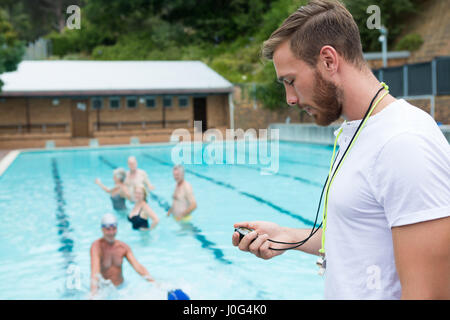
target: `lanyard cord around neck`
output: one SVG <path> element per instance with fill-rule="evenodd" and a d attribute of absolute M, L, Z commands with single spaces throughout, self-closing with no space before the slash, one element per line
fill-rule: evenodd
<path fill-rule="evenodd" d="M 326 189 L 324 206 L 323 217 L 322 244 L 321 248 L 319 251 L 320 254 L 325 255 L 325 234 L 327 223 L 327 212 L 329 195 L 329 191 L 334 178 L 339 170 L 348 153 L 354 144 L 359 135 L 371 114 L 381 100 L 389 93 L 388 86 L 383 82 L 381 82 L 382 88 L 380 88 L 372 100 L 366 113 L 366 114 L 361 122 L 358 127 L 349 144 L 337 165 L 336 168 L 328 182 Z M 336 137 L 334 144 L 332 160 L 334 158 L 334 154 L 336 147 L 337 142 L 339 137 L 342 132 L 342 127 Z M 383 89 L 387 91 L 373 104 L 374 100 Z M 333 166 L 333 164 L 330 165 L 329 176 L 330 176 Z M 330 162 L 333 163 L 333 160 Z"/>
<path fill-rule="evenodd" d="M 330 180 L 330 177 L 332 169 L 337 158 L 337 154 L 335 158 L 335 154 L 337 141 L 342 131 L 342 127 L 335 140 L 332 157 L 330 165 L 329 173 L 321 193 L 316 215 L 313 227 L 308 237 L 301 241 L 297 242 L 287 242 L 277 241 L 269 239 L 268 241 L 279 244 L 294 245 L 296 246 L 285 248 L 268 248 L 275 251 L 281 251 L 294 249 L 302 245 L 308 241 L 321 227 L 323 224 L 322 237 L 322 246 L 319 251 L 323 256 L 325 252 L 324 246 L 325 242 L 325 234 L 327 214 L 327 208 L 329 191 L 332 182 L 340 166 L 362 130 L 366 122 L 380 101 L 389 93 L 387 85 L 383 82 L 381 82 L 382 88 L 379 89 L 371 101 L 368 109 L 363 119 L 358 127 L 349 144 L 338 164 Z M 317 219 L 319 213 L 323 195 L 326 189 L 322 223 L 316 228 Z M 384 88 L 386 91 L 373 105 L 374 101 L 378 95 Z M 338 154 L 341 152 L 338 149 Z"/>

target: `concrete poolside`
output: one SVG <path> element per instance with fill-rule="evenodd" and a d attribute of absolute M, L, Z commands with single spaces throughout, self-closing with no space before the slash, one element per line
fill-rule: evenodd
<path fill-rule="evenodd" d="M 8 153 L 12 150 L 0 150 L 0 162 Z"/>

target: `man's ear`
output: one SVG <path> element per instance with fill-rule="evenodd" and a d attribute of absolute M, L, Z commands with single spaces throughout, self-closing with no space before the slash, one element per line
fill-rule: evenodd
<path fill-rule="evenodd" d="M 339 67 L 339 56 L 337 52 L 332 46 L 328 45 L 322 47 L 319 53 L 317 66 L 322 72 L 322 74 L 332 76 L 336 73 Z"/>

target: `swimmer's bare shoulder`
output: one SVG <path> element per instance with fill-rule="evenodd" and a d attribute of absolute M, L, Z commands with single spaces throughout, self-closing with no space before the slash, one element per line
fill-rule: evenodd
<path fill-rule="evenodd" d="M 131 248 L 124 242 L 120 240 L 116 240 L 116 246 L 121 249 L 123 250 L 123 254 L 126 255 L 130 250 L 131 252 Z"/>
<path fill-rule="evenodd" d="M 96 240 L 92 243 L 90 250 L 91 258 L 98 257 L 100 256 L 101 248 L 101 238 L 100 238 Z"/>
<path fill-rule="evenodd" d="M 189 194 L 193 193 L 193 189 L 191 184 L 187 181 L 184 181 L 182 186 L 185 192 Z"/>
<path fill-rule="evenodd" d="M 91 250 L 95 248 L 99 248 L 100 247 L 100 243 L 102 239 L 103 238 L 100 238 L 94 241 L 93 242 L 91 246 Z"/>

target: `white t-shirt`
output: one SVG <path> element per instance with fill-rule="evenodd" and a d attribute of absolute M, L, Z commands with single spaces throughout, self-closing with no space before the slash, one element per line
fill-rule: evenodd
<path fill-rule="evenodd" d="M 332 184 L 329 196 L 325 244 L 326 258 L 325 299 L 399 299 L 401 295 L 401 286 L 395 266 L 391 228 L 449 216 L 450 210 L 450 146 L 434 120 L 427 113 L 403 100 L 396 100 L 378 113 L 370 117 L 343 163 Z M 341 150 L 335 164 L 335 167 L 348 145 L 361 120 L 342 123 L 342 133 L 337 141 Z"/>

